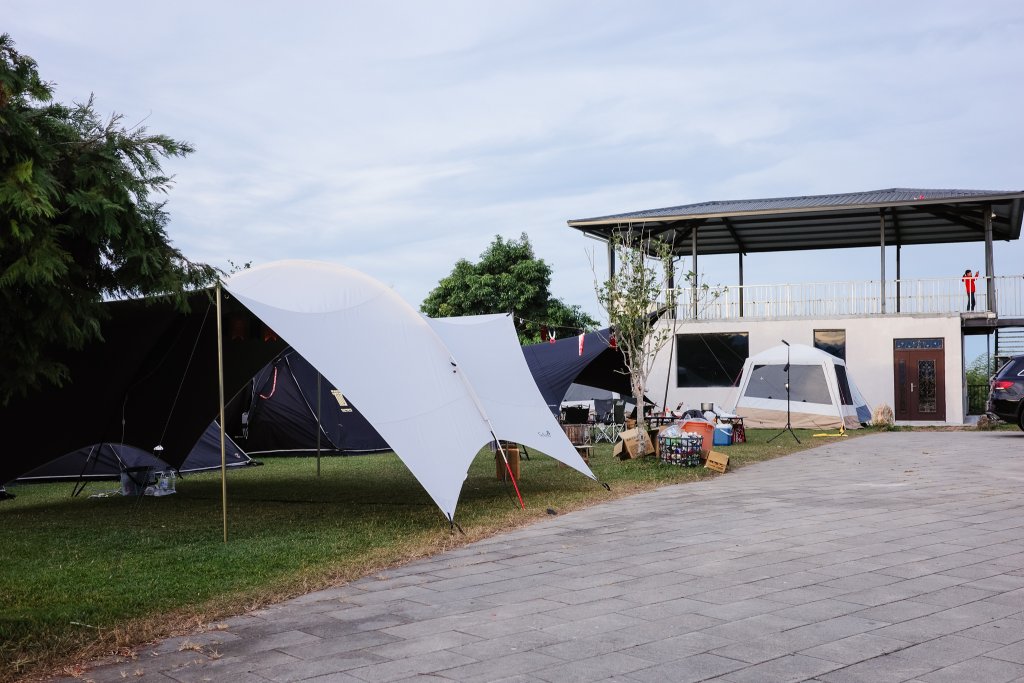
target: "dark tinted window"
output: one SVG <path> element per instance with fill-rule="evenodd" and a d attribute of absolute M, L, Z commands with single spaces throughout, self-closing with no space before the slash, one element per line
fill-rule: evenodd
<path fill-rule="evenodd" d="M 807 402 L 825 404 L 831 403 L 823 368 L 819 365 L 794 365 L 790 366 L 788 376 L 790 384 L 790 400 L 794 402 Z M 786 390 L 787 374 L 784 365 L 756 365 L 753 370 L 744 395 L 749 397 L 786 400 L 787 396 Z"/>
<path fill-rule="evenodd" d="M 996 376 L 1000 378 L 1007 378 L 1024 377 L 1024 356 L 1021 356 L 1012 358 L 997 371 Z"/>
<path fill-rule="evenodd" d="M 748 332 L 740 333 L 682 334 L 676 336 L 677 380 L 677 387 L 723 387 L 737 385 L 744 362 L 749 355 L 749 345 Z"/>
<path fill-rule="evenodd" d="M 827 330 L 815 330 L 813 334 L 813 346 L 845 361 L 846 337 L 846 332 L 842 329 L 831 329 Z"/>

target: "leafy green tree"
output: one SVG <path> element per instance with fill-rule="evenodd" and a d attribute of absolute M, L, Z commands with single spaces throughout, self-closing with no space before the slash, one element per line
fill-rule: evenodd
<path fill-rule="evenodd" d="M 171 296 L 184 307 L 184 292 L 213 282 L 217 274 L 212 266 L 190 262 L 169 242 L 164 204 L 153 197 L 167 192 L 172 180 L 162 172 L 160 159 L 191 154 L 189 144 L 149 133 L 142 127 L 125 128 L 117 114 L 104 121 L 95 111 L 91 96 L 87 103 L 68 106 L 52 102 L 52 85 L 40 79 L 35 60 L 17 52 L 8 33 L 0 36 L 0 331 L 0 365 L 5 368 L 0 383 L 0 404 L 45 383 L 62 384 L 68 371 L 57 359 L 60 353 L 99 338 L 103 299 L 158 295 Z"/>
<path fill-rule="evenodd" d="M 499 235 L 482 254 L 477 264 L 461 258 L 447 277 L 443 278 L 422 303 L 421 311 L 431 317 L 442 317 L 513 312 L 521 343 L 535 343 L 541 340 L 541 327 L 545 326 L 563 336 L 596 327 L 598 323 L 576 305 L 568 305 L 550 294 L 551 267 L 536 256 L 527 236 L 524 232 L 518 240 L 505 240 Z"/>

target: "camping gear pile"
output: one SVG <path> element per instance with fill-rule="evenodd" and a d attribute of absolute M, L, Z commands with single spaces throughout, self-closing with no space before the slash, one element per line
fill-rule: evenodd
<path fill-rule="evenodd" d="M 680 466 L 693 467 L 702 465 L 723 473 L 728 462 L 728 455 L 712 450 L 714 446 L 728 446 L 733 444 L 737 434 L 743 439 L 742 418 L 728 413 L 716 413 L 713 404 L 705 403 L 699 411 L 695 409 L 674 413 L 670 411 L 658 416 L 657 427 L 652 427 L 642 434 L 640 429 L 630 429 L 621 433 L 613 448 L 613 454 L 622 459 L 638 458 L 654 454 L 661 462 Z M 738 424 L 740 428 L 737 433 L 733 427 Z"/>

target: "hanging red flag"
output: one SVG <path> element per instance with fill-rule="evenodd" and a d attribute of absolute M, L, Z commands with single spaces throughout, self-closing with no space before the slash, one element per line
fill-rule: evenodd
<path fill-rule="evenodd" d="M 617 344 L 616 339 L 614 332 L 613 331 L 610 335 L 609 342 L 609 347 L 614 349 L 617 348 Z"/>
<path fill-rule="evenodd" d="M 542 325 L 540 329 L 540 338 L 542 342 L 547 341 L 549 334 L 548 329 L 546 325 Z"/>
<path fill-rule="evenodd" d="M 583 356 L 584 346 L 584 340 L 585 334 L 581 333 L 578 338 L 579 348 L 579 356 Z"/>

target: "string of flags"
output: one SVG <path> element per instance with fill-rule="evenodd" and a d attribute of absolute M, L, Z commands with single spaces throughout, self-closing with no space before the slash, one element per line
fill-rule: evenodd
<path fill-rule="evenodd" d="M 574 332 L 580 328 L 563 327 L 559 326 L 550 326 L 544 323 L 539 323 L 540 338 L 541 342 L 556 343 L 558 334 L 557 329 L 570 330 Z M 583 356 L 586 331 L 582 329 L 578 335 L 578 352 L 579 356 Z M 617 348 L 617 344 L 614 329 L 611 329 L 608 345 L 611 348 Z M 529 323 L 537 325 L 538 323 L 518 316 L 516 320 L 523 324 Z"/>

